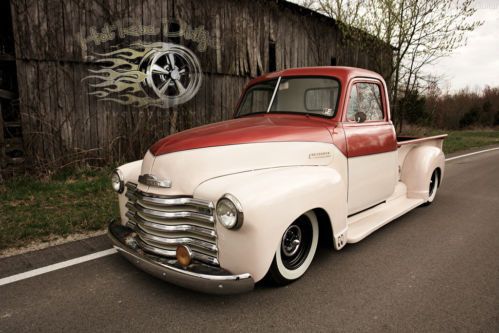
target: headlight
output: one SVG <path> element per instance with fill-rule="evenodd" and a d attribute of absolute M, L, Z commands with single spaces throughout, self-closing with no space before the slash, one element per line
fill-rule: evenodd
<path fill-rule="evenodd" d="M 124 180 L 122 172 L 118 169 L 116 169 L 113 173 L 111 179 L 113 189 L 118 193 L 122 193 L 124 190 Z"/>
<path fill-rule="evenodd" d="M 242 211 L 242 207 L 240 203 L 233 195 L 229 194 L 225 194 L 217 203 L 216 208 L 216 217 L 219 223 L 228 229 L 237 229 L 241 227 L 243 223 L 244 216 Z"/>

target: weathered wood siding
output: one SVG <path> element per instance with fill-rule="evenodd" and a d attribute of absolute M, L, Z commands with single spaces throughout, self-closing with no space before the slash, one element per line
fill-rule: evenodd
<path fill-rule="evenodd" d="M 282 1 L 250 0 L 11 0 L 21 110 L 25 147 L 30 161 L 41 167 L 54 167 L 77 161 L 92 161 L 113 162 L 140 158 L 155 140 L 176 131 L 230 118 L 243 87 L 249 79 L 267 71 L 269 67 L 269 43 L 275 43 L 275 64 L 277 69 L 302 66 L 330 65 L 332 57 L 336 57 L 337 64 L 369 68 L 380 71 L 367 54 L 341 46 L 338 30 L 333 21 Z M 161 35 L 118 39 L 83 49 L 79 38 L 89 36 L 92 28 L 99 29 L 125 19 L 161 28 L 163 20 L 181 20 L 193 27 L 204 26 L 212 38 L 205 52 L 199 52 L 194 42 L 181 37 L 179 42 L 194 51 L 200 60 L 204 75 L 203 84 L 197 95 L 187 103 L 171 109 L 163 109 L 152 107 L 139 109 L 110 102 L 103 102 L 90 95 L 89 81 L 81 81 L 96 64 L 86 58 L 94 52 L 110 51 L 114 45 L 126 46 L 137 41 L 151 42 L 168 41 Z"/>

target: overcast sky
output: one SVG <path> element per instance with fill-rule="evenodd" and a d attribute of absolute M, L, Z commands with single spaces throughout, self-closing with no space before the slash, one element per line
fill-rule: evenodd
<path fill-rule="evenodd" d="M 499 0 L 477 0 L 475 5 L 477 11 L 474 17 L 479 20 L 484 21 L 484 24 L 468 35 L 468 45 L 455 50 L 452 55 L 441 60 L 435 65 L 430 68 L 437 74 L 442 74 L 445 78 L 445 82 L 440 86 L 455 91 L 464 88 L 467 86 L 472 89 L 480 89 L 487 85 L 499 87 Z"/>
<path fill-rule="evenodd" d="M 471 90 L 481 89 L 486 85 L 499 87 L 499 0 L 475 0 L 475 7 L 477 11 L 473 18 L 484 22 L 484 24 L 472 32 L 468 34 L 468 45 L 455 50 L 450 56 L 439 60 L 436 64 L 427 68 L 427 71 L 437 75 L 442 76 L 443 79 L 439 86 L 445 90 L 449 89 L 452 93 L 468 86 Z M 303 2 L 300 0 L 287 0 L 293 2 L 298 3 Z"/>

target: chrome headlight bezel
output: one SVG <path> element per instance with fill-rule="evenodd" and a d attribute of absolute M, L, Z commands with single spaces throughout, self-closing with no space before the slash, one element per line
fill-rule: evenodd
<path fill-rule="evenodd" d="M 118 193 L 120 194 L 123 193 L 124 189 L 124 178 L 123 174 L 120 169 L 115 169 L 112 174 L 111 178 L 111 182 L 113 190 Z"/>
<path fill-rule="evenodd" d="M 216 219 L 221 225 L 227 229 L 232 230 L 236 230 L 242 227 L 244 220 L 244 215 L 241 203 L 239 201 L 236 197 L 228 193 L 226 193 L 218 200 L 215 209 L 215 215 Z M 232 206 L 234 210 L 235 222 L 230 224 L 224 223 L 222 218 L 218 215 L 220 205 L 225 202 L 227 202 L 229 206 Z"/>

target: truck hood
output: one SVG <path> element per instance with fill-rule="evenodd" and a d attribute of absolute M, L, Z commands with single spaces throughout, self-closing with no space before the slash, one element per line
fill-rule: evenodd
<path fill-rule="evenodd" d="M 331 142 L 331 137 L 328 131 L 322 127 L 304 126 L 291 126 L 291 122 L 279 121 L 279 125 L 275 126 L 268 125 L 270 121 L 265 119 L 247 119 L 232 122 L 229 127 L 225 124 L 205 127 L 202 131 L 206 140 L 196 137 L 188 139 L 189 143 L 182 143 L 175 140 L 162 140 L 160 146 L 148 151 L 142 163 L 141 174 L 153 175 L 161 180 L 171 180 L 171 188 L 150 187 L 139 183 L 139 190 L 160 195 L 194 195 L 197 187 L 205 181 L 218 177 L 244 172 L 273 168 L 327 165 L 331 163 L 335 154 L 341 154 Z M 230 139 L 215 128 L 228 128 L 231 133 L 240 133 L 243 139 L 234 135 Z M 165 153 L 164 150 L 171 149 L 169 145 L 176 147 L 177 151 Z M 280 133 L 271 135 L 271 128 Z M 164 151 L 158 154 L 160 148 Z M 255 137 L 249 136 L 251 132 Z M 321 140 L 330 142 L 317 142 Z M 302 136 L 295 133 L 301 132 Z M 233 126 L 234 123 L 241 126 Z M 243 129 L 242 123 L 246 125 Z M 209 139 L 210 142 L 203 142 Z M 151 151 L 155 150 L 156 155 Z M 287 134 L 284 134 L 286 128 Z"/>
<path fill-rule="evenodd" d="M 153 156 L 158 156 L 170 153 L 188 150 L 211 147 L 252 143 L 275 142 L 332 142 L 331 136 L 326 126 L 331 124 L 325 119 L 300 115 L 268 114 L 263 115 L 255 115 L 208 125 L 181 132 L 164 138 L 155 143 L 149 150 Z"/>

